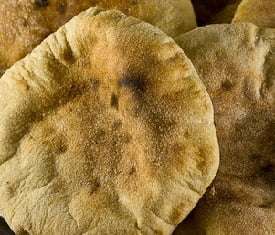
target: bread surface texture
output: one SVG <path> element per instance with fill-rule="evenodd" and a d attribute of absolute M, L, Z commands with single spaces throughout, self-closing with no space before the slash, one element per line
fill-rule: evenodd
<path fill-rule="evenodd" d="M 18 60 L 24 57 L 31 52 L 33 48 L 40 44 L 48 35 L 54 32 L 74 16 L 87 9 L 93 6 L 97 6 L 107 9 L 115 9 L 150 23 L 158 27 L 166 33 L 173 37 L 190 30 L 196 27 L 196 17 L 190 0 L 99 0 L 8 0 L 0 0 L 0 74 L 15 63 Z"/>
<path fill-rule="evenodd" d="M 240 23 L 241 24 L 215 25 L 199 28 L 183 35 L 177 39 L 178 44 L 183 48 L 186 54 L 192 61 L 212 100 L 214 106 L 216 127 L 220 150 L 220 164 L 218 173 L 213 184 L 187 221 L 180 226 L 177 234 L 200 234 L 204 232 L 211 235 L 266 234 L 270 235 L 274 234 L 274 215 L 275 187 L 274 183 L 275 175 L 275 105 L 274 101 L 275 93 L 275 30 L 260 28 L 252 24 Z"/>
<path fill-rule="evenodd" d="M 183 51 L 173 40 L 156 27 L 113 10 L 104 11 L 94 7 L 78 15 L 45 40 L 26 57 L 7 70 L 0 80 L 0 211 L 16 234 L 45 235 L 139 234 L 171 234 L 177 224 L 181 222 L 195 206 L 215 176 L 218 167 L 219 157 L 212 103 L 192 64 Z"/>
<path fill-rule="evenodd" d="M 273 0 L 259 0 L 261 1 L 253 0 L 243 0 L 240 4 L 235 14 L 233 21 L 234 23 L 239 22 L 249 22 L 254 24 L 260 27 L 275 28 L 275 1 Z"/>

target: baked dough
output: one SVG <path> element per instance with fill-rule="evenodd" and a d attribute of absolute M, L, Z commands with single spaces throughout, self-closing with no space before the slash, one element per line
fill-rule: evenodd
<path fill-rule="evenodd" d="M 9 69 L 0 80 L 0 211 L 17 235 L 45 235 L 138 234 L 171 234 L 177 224 L 183 220 L 193 208 L 215 176 L 218 165 L 218 151 L 212 103 L 191 62 L 173 40 L 157 28 L 132 17 L 128 17 L 117 11 L 102 11 L 97 8 L 92 8 L 74 18 L 40 44 L 32 53 Z"/>
<path fill-rule="evenodd" d="M 264 27 L 275 28 L 275 1 L 273 0 L 243 0 L 240 4 L 238 8 L 234 17 L 233 22 L 250 22 L 255 24 L 260 27 Z"/>
<path fill-rule="evenodd" d="M 259 28 L 251 24 L 242 23 L 227 25 L 214 25 L 196 29 L 177 38 L 179 44 L 193 63 L 200 77 L 204 83 L 212 99 L 215 112 L 215 120 L 220 150 L 220 164 L 217 176 L 212 186 L 188 221 L 179 228 L 178 234 L 192 234 L 197 234 L 226 235 L 235 235 L 244 234 L 255 235 L 264 234 L 271 235 L 275 233 L 274 217 L 275 187 L 274 183 L 275 175 L 275 105 L 274 101 L 275 95 L 275 57 L 274 53 L 275 47 L 275 30 Z M 190 226 L 194 231 L 190 233 Z"/>
<path fill-rule="evenodd" d="M 78 14 L 82 11 L 96 5 L 108 9 L 116 9 L 120 10 L 126 14 L 134 16 L 150 23 L 162 29 L 164 32 L 173 37 L 190 30 L 196 27 L 196 17 L 190 0 L 99 0 L 22 0 L 18 1 L 12 0 L 0 0 L 0 77 L 1 75 L 1 70 L 5 71 L 9 67 L 13 65 L 17 60 L 23 58 L 27 54 L 44 39 L 50 34 L 54 32 L 61 26 L 74 16 Z"/>

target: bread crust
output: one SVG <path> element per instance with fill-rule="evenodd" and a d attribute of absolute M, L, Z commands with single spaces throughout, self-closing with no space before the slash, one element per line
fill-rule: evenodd
<path fill-rule="evenodd" d="M 275 28 L 275 1 L 271 0 L 263 0 L 259 1 L 255 0 L 243 0 L 240 4 L 235 14 L 233 21 L 234 23 L 241 22 L 248 22 L 253 23 L 258 26 L 260 27 Z"/>
<path fill-rule="evenodd" d="M 116 9 L 121 11 L 128 15 L 134 16 L 152 24 L 163 30 L 164 32 L 173 37 L 190 30 L 196 27 L 196 20 L 193 8 L 190 0 L 124 0 L 46 0 L 1 0 L 0 5 L 0 72 L 5 70 L 11 66 L 18 60 L 26 56 L 35 47 L 50 34 L 56 31 L 59 27 L 63 25 L 74 16 L 87 9 L 93 6 L 98 6 L 107 9 Z"/>
<path fill-rule="evenodd" d="M 213 235 L 228 234 L 232 235 L 243 234 L 257 235 L 262 234 L 274 234 L 274 224 L 275 190 L 274 185 L 275 147 L 275 107 L 274 103 L 275 93 L 275 57 L 274 53 L 275 45 L 275 30 L 259 28 L 252 24 L 241 23 L 228 25 L 214 25 L 196 29 L 178 38 L 178 43 L 192 61 L 207 89 L 214 105 L 217 133 L 220 149 L 220 164 L 218 173 L 212 186 L 188 221 L 181 226 L 176 234 L 192 234 L 189 229 L 198 230 L 196 234 L 204 233 Z"/>
<path fill-rule="evenodd" d="M 218 148 L 214 123 L 212 103 L 191 62 L 171 38 L 155 27 L 132 17 L 128 17 L 117 11 L 103 11 L 97 8 L 92 8 L 74 18 L 40 44 L 30 55 L 18 62 L 4 74 L 0 82 L 0 211 L 17 234 L 45 235 L 112 234 L 171 234 L 177 224 L 184 219 L 193 208 L 215 176 L 218 165 Z"/>

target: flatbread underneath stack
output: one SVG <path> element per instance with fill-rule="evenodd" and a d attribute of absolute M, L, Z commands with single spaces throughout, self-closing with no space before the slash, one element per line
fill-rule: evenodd
<path fill-rule="evenodd" d="M 231 25 L 214 25 L 196 29 L 177 38 L 179 44 L 194 64 L 212 99 L 215 112 L 215 120 L 221 156 L 219 170 L 212 186 L 193 212 L 189 219 L 180 226 L 175 234 L 189 234 L 233 235 L 244 234 L 254 235 L 265 234 L 272 235 L 275 231 L 275 187 L 274 183 L 275 175 L 275 99 L 275 30 L 259 28 L 251 24 L 233 24 Z"/>
<path fill-rule="evenodd" d="M 239 22 L 248 22 L 253 23 L 258 26 L 260 27 L 264 27 L 275 28 L 275 1 L 273 0 L 243 0 L 240 4 L 235 14 L 233 21 L 234 23 Z"/>

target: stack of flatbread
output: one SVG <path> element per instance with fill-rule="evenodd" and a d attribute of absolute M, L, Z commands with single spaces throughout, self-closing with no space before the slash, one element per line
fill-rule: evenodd
<path fill-rule="evenodd" d="M 0 235 L 241 235 L 275 235 L 275 27 L 275 6 L 273 0 L 205 0 L 37 0 L 0 0 Z"/>

